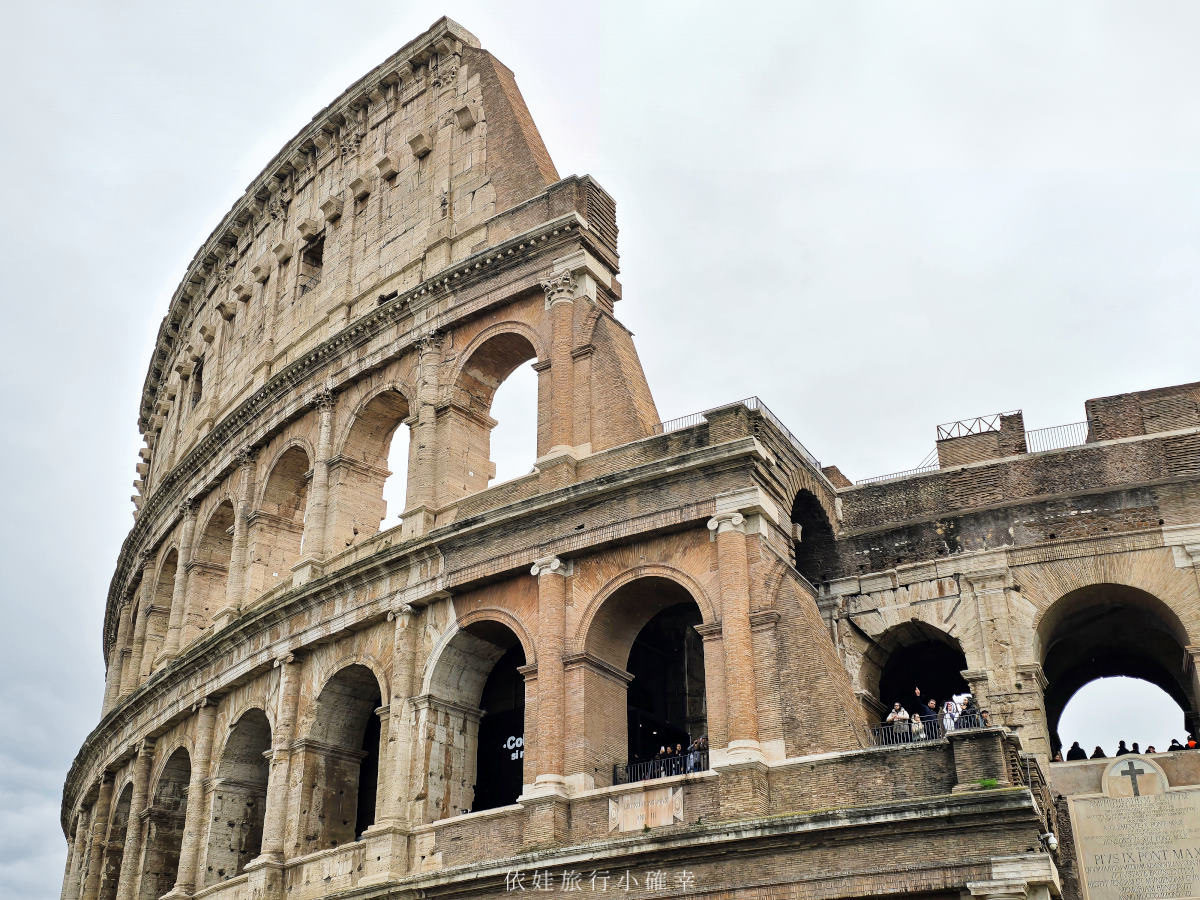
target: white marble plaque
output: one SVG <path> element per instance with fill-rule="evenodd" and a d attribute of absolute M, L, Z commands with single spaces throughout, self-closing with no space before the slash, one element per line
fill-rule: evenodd
<path fill-rule="evenodd" d="M 619 798 L 609 799 L 609 831 L 632 831 L 684 822 L 682 788 L 658 788 L 634 793 L 622 794 Z"/>
<path fill-rule="evenodd" d="M 1103 775 L 1104 796 L 1069 798 L 1084 890 L 1088 900 L 1186 900 L 1200 897 L 1200 790 L 1170 790 L 1161 769 L 1143 757 L 1124 756 L 1110 765 Z"/>

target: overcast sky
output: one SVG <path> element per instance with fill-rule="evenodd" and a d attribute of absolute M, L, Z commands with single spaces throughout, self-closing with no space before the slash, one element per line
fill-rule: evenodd
<path fill-rule="evenodd" d="M 916 466 L 931 448 L 937 422 L 1022 407 L 1029 428 L 1082 420 L 1084 399 L 1196 379 L 1196 282 L 1200 267 L 1199 5 L 1182 3 L 789 2 L 785 4 L 519 3 L 157 2 L 9 3 L 0 37 L 6 198 L 1 247 L 0 456 L 8 489 L 0 522 L 5 620 L 0 642 L 0 898 L 57 898 L 66 846 L 57 821 L 62 780 L 79 744 L 98 719 L 102 688 L 100 633 L 105 593 L 130 517 L 140 391 L 159 320 L 193 253 L 265 163 L 335 95 L 446 12 L 512 68 L 561 174 L 592 173 L 618 201 L 624 296 L 617 313 L 632 329 L 664 419 L 757 393 L 821 459 L 855 479 Z M 1123 738 L 1137 721 L 1122 712 Z"/>

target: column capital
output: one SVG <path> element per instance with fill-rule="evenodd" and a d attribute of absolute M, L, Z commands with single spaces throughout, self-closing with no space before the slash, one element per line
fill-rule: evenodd
<path fill-rule="evenodd" d="M 293 652 L 287 652 L 276 657 L 273 662 L 273 668 L 281 668 L 289 664 L 297 662 L 297 655 Z"/>
<path fill-rule="evenodd" d="M 258 451 L 256 447 L 248 445 L 236 451 L 235 456 L 238 466 L 242 468 L 253 465 L 257 461 Z"/>
<path fill-rule="evenodd" d="M 542 282 L 541 286 L 545 293 L 547 309 L 559 302 L 569 302 L 574 300 L 577 292 L 576 280 L 572 271 L 568 269 L 554 273 L 550 278 Z"/>
<path fill-rule="evenodd" d="M 434 330 L 416 339 L 414 344 L 419 354 L 423 356 L 432 353 L 441 351 L 444 345 L 446 338 L 445 334 L 439 330 Z"/>
<path fill-rule="evenodd" d="M 566 565 L 563 560 L 556 556 L 550 556 L 535 560 L 530 571 L 534 577 L 539 577 L 543 574 L 557 574 L 561 576 L 567 575 L 568 571 Z"/>
<path fill-rule="evenodd" d="M 410 618 L 416 613 L 416 609 L 411 603 L 401 603 L 395 609 L 391 610 L 387 613 L 387 621 L 392 621 L 404 618 Z"/>
<path fill-rule="evenodd" d="M 197 503 L 194 497 L 187 497 L 179 503 L 178 510 L 180 517 L 184 519 L 195 519 Z"/>
<path fill-rule="evenodd" d="M 736 531 L 744 534 L 746 531 L 745 518 L 741 512 L 722 512 L 711 518 L 706 525 L 708 529 L 719 534 L 731 531 Z"/>
<path fill-rule="evenodd" d="M 313 399 L 314 406 L 323 412 L 332 410 L 335 402 L 335 394 L 333 390 L 328 387 L 323 387 L 314 392 Z"/>

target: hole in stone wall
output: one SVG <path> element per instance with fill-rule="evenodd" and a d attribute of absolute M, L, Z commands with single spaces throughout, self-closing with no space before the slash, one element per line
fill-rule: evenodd
<path fill-rule="evenodd" d="M 498 388 L 494 397 L 490 413 L 497 422 L 491 433 L 491 458 L 497 467 L 493 483 L 499 483 L 528 473 L 537 454 L 537 429 L 538 379 L 531 367 L 524 365 L 518 367 Z"/>

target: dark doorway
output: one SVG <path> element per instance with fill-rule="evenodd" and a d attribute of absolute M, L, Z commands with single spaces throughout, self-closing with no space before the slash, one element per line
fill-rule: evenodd
<path fill-rule="evenodd" d="M 373 713 L 367 717 L 361 749 L 365 754 L 360 763 L 359 772 L 355 832 L 357 840 L 375 822 L 380 750 L 381 724 L 380 716 Z M 382 699 L 376 687 L 374 708 L 381 706 Z"/>
<path fill-rule="evenodd" d="M 633 677 L 628 689 L 627 700 L 629 761 L 652 759 L 661 747 L 681 745 L 686 749 L 693 740 L 706 735 L 705 685 L 702 640 L 694 628 L 703 621 L 696 603 L 689 601 L 671 606 L 658 613 L 640 631 L 631 648 L 627 669 Z"/>
<path fill-rule="evenodd" d="M 969 687 L 960 673 L 967 668 L 965 656 L 959 647 L 934 639 L 925 639 L 898 647 L 888 657 L 882 671 L 878 699 L 888 709 L 898 700 L 911 712 L 917 711 L 931 699 L 936 700 L 940 710 L 953 695 L 969 692 Z M 915 692 L 917 688 L 921 689 L 919 698 Z"/>
<path fill-rule="evenodd" d="M 472 811 L 480 811 L 514 803 L 522 791 L 523 781 L 525 694 L 523 676 L 518 669 L 526 664 L 524 653 L 519 643 L 508 649 L 497 661 L 485 683 L 480 701 L 481 716 L 479 724 L 475 790 Z"/>
<path fill-rule="evenodd" d="M 796 569 L 813 585 L 817 586 L 837 574 L 836 566 L 837 558 L 834 533 L 828 517 L 816 496 L 807 490 L 801 490 L 795 497 L 791 514 L 791 522 L 800 527 L 799 539 L 793 543 Z"/>

